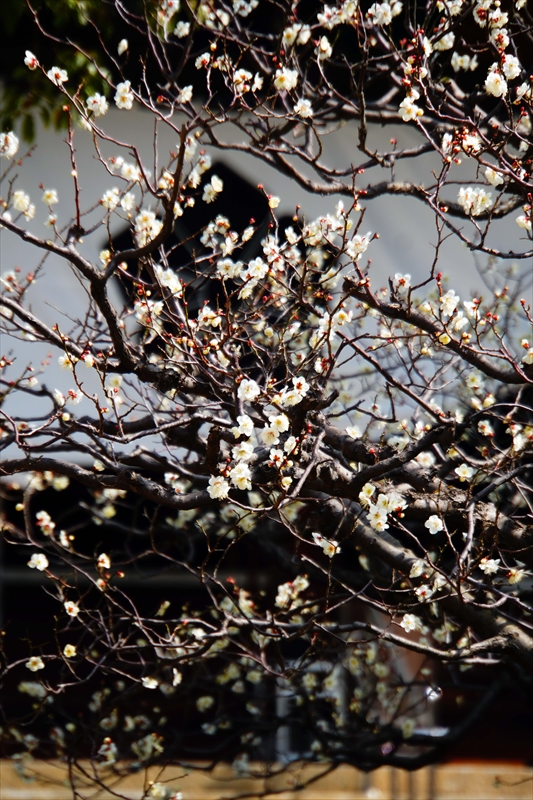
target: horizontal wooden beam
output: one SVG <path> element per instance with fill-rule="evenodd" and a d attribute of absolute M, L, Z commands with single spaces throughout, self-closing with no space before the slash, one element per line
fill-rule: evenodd
<path fill-rule="evenodd" d="M 83 786 L 83 779 L 79 780 L 79 797 L 109 800 L 118 796 L 133 800 L 147 798 L 150 782 L 164 782 L 168 787 L 182 792 L 184 800 L 223 800 L 247 794 L 247 798 L 262 797 L 266 800 L 379 800 L 530 800 L 533 796 L 533 768 L 519 764 L 499 763 L 473 763 L 463 762 L 427 767 L 413 773 L 387 767 L 380 768 L 370 773 L 363 773 L 351 767 L 341 766 L 321 779 L 315 780 L 325 770 L 325 765 L 294 765 L 281 776 L 264 781 L 251 778 L 236 778 L 229 766 L 220 765 L 212 772 L 171 767 L 161 770 L 155 768 L 129 775 L 113 786 L 113 794 L 103 791 L 95 793 L 95 787 Z M 72 800 L 72 790 L 68 787 L 66 766 L 58 761 L 27 761 L 24 772 L 35 777 L 33 781 L 23 778 L 8 759 L 0 763 L 0 795 L 3 800 Z M 81 764 L 89 772 L 93 772 L 90 763 Z M 311 780 L 312 784 L 300 790 L 296 789 Z"/>

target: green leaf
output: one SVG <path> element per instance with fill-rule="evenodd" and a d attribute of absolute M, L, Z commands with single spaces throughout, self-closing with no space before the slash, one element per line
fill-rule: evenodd
<path fill-rule="evenodd" d="M 26 142 L 31 143 L 35 140 L 35 125 L 34 118 L 32 114 L 25 114 L 23 117 L 21 127 L 21 134 L 23 138 Z"/>

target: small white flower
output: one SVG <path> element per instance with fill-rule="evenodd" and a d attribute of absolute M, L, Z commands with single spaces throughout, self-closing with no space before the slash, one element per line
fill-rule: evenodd
<path fill-rule="evenodd" d="M 31 557 L 27 564 L 29 568 L 36 569 L 39 571 L 43 571 L 47 569 L 49 565 L 48 559 L 44 554 L 40 553 L 34 553 Z"/>
<path fill-rule="evenodd" d="M 229 473 L 229 477 L 233 486 L 241 490 L 251 490 L 252 488 L 250 467 L 243 461 L 237 463 L 235 467 L 233 467 Z"/>
<path fill-rule="evenodd" d="M 221 476 L 211 476 L 209 482 L 207 491 L 212 499 L 225 499 L 228 495 L 230 487 L 229 483 Z"/>
<path fill-rule="evenodd" d="M 444 529 L 444 525 L 442 519 L 437 515 L 431 515 L 424 524 L 431 534 L 436 534 Z"/>
<path fill-rule="evenodd" d="M 523 229 L 524 229 L 531 233 L 532 229 L 532 222 L 531 217 L 524 215 L 519 215 L 516 219 L 516 224 Z"/>
<path fill-rule="evenodd" d="M 237 420 L 238 426 L 231 429 L 233 434 L 237 438 L 242 435 L 248 437 L 248 438 L 252 436 L 254 429 L 253 422 L 249 416 L 245 415 L 238 415 Z"/>
<path fill-rule="evenodd" d="M 347 428 L 346 427 L 346 432 L 351 438 L 355 439 L 359 439 L 361 436 L 361 431 L 359 427 L 355 426 L 351 426 Z"/>
<path fill-rule="evenodd" d="M 314 541 L 316 545 L 322 547 L 324 554 L 331 558 L 336 554 L 340 552 L 341 549 L 337 541 L 333 540 L 329 540 L 324 537 L 318 532 L 313 532 L 312 535 Z"/>
<path fill-rule="evenodd" d="M 425 565 L 422 560 L 417 560 L 412 563 L 409 575 L 410 578 L 415 578 L 420 577 L 423 573 Z"/>
<path fill-rule="evenodd" d="M 274 429 L 281 433 L 288 431 L 290 424 L 289 419 L 284 413 L 277 415 L 273 416 L 269 416 L 270 426 Z"/>
<path fill-rule="evenodd" d="M 512 80 L 520 76 L 521 70 L 520 63 L 517 57 L 506 53 L 503 57 L 502 62 L 502 69 L 505 76 L 507 80 Z"/>
<path fill-rule="evenodd" d="M 0 134 L 0 157 L 5 158 L 13 158 L 16 154 L 19 148 L 19 140 L 13 131 Z"/>
<path fill-rule="evenodd" d="M 27 50 L 25 52 L 24 64 L 31 70 L 35 70 L 39 65 L 38 59 L 36 57 L 31 51 Z"/>
<path fill-rule="evenodd" d="M 174 33 L 177 38 L 184 38 L 188 36 L 190 31 L 190 22 L 179 21 L 176 26 Z"/>
<path fill-rule="evenodd" d="M 459 296 L 455 294 L 454 290 L 449 290 L 440 298 L 440 302 L 442 310 L 443 315 L 448 316 L 452 316 L 455 310 L 459 304 L 460 300 Z"/>
<path fill-rule="evenodd" d="M 306 99 L 299 99 L 297 103 L 293 106 L 293 112 L 298 116 L 305 119 L 313 116 L 312 106 L 310 101 Z"/>
<path fill-rule="evenodd" d="M 363 487 L 359 495 L 359 501 L 361 505 L 365 506 L 370 504 L 370 499 L 373 495 L 375 491 L 375 486 L 368 482 Z"/>
<path fill-rule="evenodd" d="M 131 110 L 132 106 L 133 106 L 134 96 L 131 90 L 131 84 L 129 80 L 118 84 L 116 88 L 116 92 L 114 98 L 115 103 L 119 109 Z"/>
<path fill-rule="evenodd" d="M 511 568 L 507 575 L 507 579 L 509 583 L 513 585 L 519 583 L 526 577 L 526 573 L 523 569 L 517 568 Z"/>
<path fill-rule="evenodd" d="M 111 566 L 111 561 L 109 557 L 106 553 L 103 553 L 98 556 L 97 563 L 98 569 L 104 569 L 108 570 Z"/>
<path fill-rule="evenodd" d="M 415 631 L 421 627 L 421 621 L 419 617 L 413 614 L 405 614 L 402 618 L 400 625 L 403 629 L 407 632 Z"/>
<path fill-rule="evenodd" d="M 119 56 L 123 55 L 128 49 L 129 45 L 128 40 L 124 38 L 119 43 L 117 47 L 117 52 Z"/>
<path fill-rule="evenodd" d="M 88 97 L 86 103 L 88 111 L 91 111 L 95 117 L 99 117 L 104 115 L 107 113 L 109 106 L 107 101 L 105 97 L 98 93 L 97 93 Z"/>
<path fill-rule="evenodd" d="M 408 294 L 411 284 L 411 274 L 406 274 L 396 273 L 394 277 L 393 283 L 396 293 L 402 296 Z"/>
<path fill-rule="evenodd" d="M 444 52 L 452 48 L 455 42 L 455 34 L 451 31 L 442 36 L 436 41 L 433 44 L 433 50 Z"/>
<path fill-rule="evenodd" d="M 415 593 L 419 602 L 424 602 L 429 599 L 430 599 L 433 594 L 433 590 L 428 584 L 423 584 L 415 589 Z"/>
<path fill-rule="evenodd" d="M 474 189 L 471 187 L 461 187 L 458 194 L 458 202 L 463 208 L 466 214 L 473 216 L 478 216 L 493 205 L 491 193 L 487 193 L 482 188 Z"/>
<path fill-rule="evenodd" d="M 268 446 L 275 445 L 279 443 L 280 436 L 279 431 L 275 428 L 271 426 L 267 426 L 259 433 L 259 437 L 264 444 Z"/>
<path fill-rule="evenodd" d="M 195 62 L 195 67 L 198 69 L 206 68 L 211 62 L 211 57 L 210 53 L 206 52 L 198 57 Z"/>
<path fill-rule="evenodd" d="M 419 116 L 423 115 L 422 109 L 416 105 L 415 100 L 418 94 L 417 92 L 412 91 L 410 95 L 405 98 L 399 105 L 399 111 L 401 118 L 404 122 L 409 122 L 414 120 Z"/>
<path fill-rule="evenodd" d="M 120 202 L 121 208 L 127 213 L 131 212 L 135 208 L 136 202 L 135 195 L 131 192 L 127 192 L 122 198 Z"/>
<path fill-rule="evenodd" d="M 482 420 L 478 422 L 478 432 L 485 436 L 490 437 L 494 435 L 494 430 L 491 424 L 488 420 Z"/>
<path fill-rule="evenodd" d="M 474 473 L 474 469 L 466 464 L 464 463 L 454 469 L 461 482 L 470 481 Z"/>
<path fill-rule="evenodd" d="M 243 441 L 236 445 L 232 449 L 232 455 L 235 460 L 240 461 L 244 461 L 249 460 L 252 456 L 254 452 L 253 444 L 249 441 Z"/>
<path fill-rule="evenodd" d="M 214 698 L 211 696 L 202 696 L 197 699 L 196 704 L 198 711 L 203 713 L 209 709 L 214 703 Z"/>
<path fill-rule="evenodd" d="M 18 211 L 25 213 L 27 212 L 30 206 L 30 196 L 21 190 L 16 190 L 13 195 L 13 208 Z"/>
<path fill-rule="evenodd" d="M 64 83 L 68 81 L 68 75 L 66 71 L 55 66 L 47 72 L 47 76 L 51 82 L 57 86 L 60 86 Z"/>
<path fill-rule="evenodd" d="M 367 513 L 367 519 L 371 527 L 378 532 L 382 532 L 388 529 L 389 525 L 387 522 L 387 510 L 376 505 L 370 503 L 368 512 Z"/>
<path fill-rule="evenodd" d="M 141 680 L 144 687 L 148 689 L 156 689 L 159 685 L 159 681 L 156 679 L 152 677 L 144 676 Z"/>
<path fill-rule="evenodd" d="M 375 3 L 368 9 L 367 15 L 376 25 L 381 26 L 389 25 L 392 20 L 392 11 L 391 6 L 386 2 L 381 3 Z"/>
<path fill-rule="evenodd" d="M 485 89 L 487 93 L 496 97 L 503 97 L 508 91 L 507 83 L 503 77 L 497 69 L 491 69 L 485 81 Z"/>
<path fill-rule="evenodd" d="M 185 104 L 191 101 L 193 96 L 193 88 L 191 84 L 185 87 L 178 93 L 177 102 L 181 104 Z"/>
<path fill-rule="evenodd" d="M 332 53 L 332 48 L 330 42 L 326 36 L 322 36 L 319 40 L 315 52 L 317 55 L 319 60 L 325 60 L 331 57 Z"/>
<path fill-rule="evenodd" d="M 120 199 L 120 192 L 117 187 L 113 187 L 113 188 L 106 191 L 103 195 L 100 201 L 102 206 L 107 210 L 112 211 L 118 206 Z"/>
<path fill-rule="evenodd" d="M 484 557 L 481 561 L 479 565 L 480 569 L 486 574 L 484 575 L 489 575 L 497 573 L 500 563 L 500 559 L 491 559 Z"/>
<path fill-rule="evenodd" d="M 64 607 L 66 612 L 69 616 L 74 617 L 78 616 L 80 609 L 76 603 L 72 601 L 64 601 Z"/>
<path fill-rule="evenodd" d="M 261 389 L 254 379 L 245 379 L 240 382 L 237 392 L 237 395 L 241 400 L 251 402 L 257 398 L 261 393 Z"/>
<path fill-rule="evenodd" d="M 27 661 L 25 665 L 30 671 L 35 672 L 45 668 L 45 665 L 41 657 L 34 656 Z"/>
<path fill-rule="evenodd" d="M 298 72 L 284 67 L 283 68 L 277 69 L 275 74 L 274 85 L 278 91 L 289 91 L 297 87 L 298 79 Z"/>
<path fill-rule="evenodd" d="M 487 167 L 484 173 L 486 180 L 492 185 L 496 187 L 504 183 L 504 179 L 501 174 L 490 167 Z"/>
<path fill-rule="evenodd" d="M 204 190 L 202 200 L 207 203 L 210 203 L 216 200 L 218 195 L 223 189 L 223 182 L 217 175 L 213 175 L 210 182 L 204 186 Z"/>
<path fill-rule="evenodd" d="M 67 644 L 64 648 L 63 650 L 63 654 L 64 654 L 66 658 L 72 658 L 76 656 L 77 654 L 77 650 L 76 646 L 71 644 Z"/>
<path fill-rule="evenodd" d="M 45 189 L 41 198 L 43 203 L 48 206 L 51 206 L 59 202 L 57 190 L 53 189 Z"/>

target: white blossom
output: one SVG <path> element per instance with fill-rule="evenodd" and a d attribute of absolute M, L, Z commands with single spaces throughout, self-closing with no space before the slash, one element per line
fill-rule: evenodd
<path fill-rule="evenodd" d="M 250 467 L 242 461 L 237 463 L 235 467 L 233 467 L 229 473 L 229 475 L 232 485 L 241 490 L 251 490 L 252 488 Z"/>
<path fill-rule="evenodd" d="M 302 118 L 311 118 L 313 114 L 312 106 L 310 101 L 306 99 L 299 99 L 297 103 L 293 106 L 293 113 Z"/>
<path fill-rule="evenodd" d="M 237 421 L 238 425 L 232 429 L 233 434 L 236 438 L 242 435 L 248 437 L 252 436 L 254 429 L 253 422 L 249 416 L 245 415 L 237 415 Z"/>
<path fill-rule="evenodd" d="M 30 70 L 34 70 L 38 68 L 39 64 L 38 60 L 34 54 L 30 51 L 26 49 L 25 54 L 24 63 Z"/>
<path fill-rule="evenodd" d="M 13 158 L 16 154 L 19 148 L 19 140 L 13 131 L 5 133 L 0 133 L 0 157 L 5 158 Z"/>
<path fill-rule="evenodd" d="M 461 482 L 466 482 L 470 481 L 474 473 L 474 469 L 466 464 L 464 463 L 457 467 L 456 467 L 454 471 L 458 476 Z"/>
<path fill-rule="evenodd" d="M 190 32 L 190 23 L 183 21 L 179 21 L 176 26 L 174 33 L 178 39 L 184 38 L 188 36 Z"/>
<path fill-rule="evenodd" d="M 399 108 L 401 119 L 405 122 L 409 122 L 414 120 L 419 116 L 423 115 L 423 110 L 418 106 L 417 106 L 415 101 L 420 98 L 417 90 L 411 90 L 410 94 L 400 103 Z"/>
<path fill-rule="evenodd" d="M 188 85 L 179 91 L 177 98 L 177 102 L 180 104 L 185 104 L 191 101 L 193 96 L 193 89 L 192 85 Z"/>
<path fill-rule="evenodd" d="M 207 203 L 210 203 L 217 199 L 218 194 L 222 192 L 223 188 L 223 182 L 217 175 L 213 175 L 210 182 L 204 186 L 204 190 L 202 200 Z"/>
<path fill-rule="evenodd" d="M 25 665 L 30 671 L 35 672 L 45 668 L 45 665 L 41 657 L 34 656 L 27 661 Z"/>
<path fill-rule="evenodd" d="M 214 702 L 214 698 L 211 696 L 202 696 L 197 699 L 196 704 L 198 711 L 203 713 L 213 706 Z"/>
<path fill-rule="evenodd" d="M 392 20 L 392 11 L 391 6 L 386 2 L 381 3 L 375 3 L 368 9 L 367 15 L 376 25 L 381 26 L 389 25 Z"/>
<path fill-rule="evenodd" d="M 455 40 L 455 35 L 452 30 L 443 35 L 433 42 L 433 46 L 434 50 L 439 51 L 446 51 L 450 49 L 454 46 Z"/>
<path fill-rule="evenodd" d="M 96 93 L 88 97 L 86 103 L 88 111 L 92 112 L 94 117 L 99 117 L 104 115 L 107 113 L 109 106 L 107 101 L 105 97 L 98 93 Z"/>
<path fill-rule="evenodd" d="M 367 519 L 371 527 L 378 532 L 382 532 L 390 527 L 387 522 L 387 510 L 375 504 L 369 503 L 369 506 L 367 514 Z"/>
<path fill-rule="evenodd" d="M 481 561 L 479 565 L 480 569 L 487 575 L 496 574 L 499 568 L 500 559 L 490 559 L 485 557 L 481 559 Z"/>
<path fill-rule="evenodd" d="M 524 215 L 520 215 L 516 218 L 516 222 L 519 227 L 526 230 L 531 234 L 532 228 L 532 220 L 531 216 Z"/>
<path fill-rule="evenodd" d="M 418 559 L 413 562 L 409 574 L 409 578 L 415 578 L 420 577 L 423 573 L 425 565 L 423 561 Z"/>
<path fill-rule="evenodd" d="M 53 66 L 47 73 L 47 76 L 52 83 L 59 87 L 64 83 L 68 81 L 68 75 L 66 71 L 58 67 Z"/>
<path fill-rule="evenodd" d="M 275 74 L 274 83 L 275 88 L 279 91 L 290 91 L 296 87 L 298 83 L 298 75 L 297 71 L 284 67 L 283 68 L 277 69 Z"/>
<path fill-rule="evenodd" d="M 327 539 L 318 532 L 313 532 L 312 535 L 314 541 L 316 545 L 322 547 L 324 554 L 331 558 L 336 554 L 341 553 L 341 548 L 337 541 Z"/>
<path fill-rule="evenodd" d="M 431 515 L 424 524 L 431 534 L 436 534 L 444 529 L 444 525 L 442 519 L 437 515 Z"/>
<path fill-rule="evenodd" d="M 78 616 L 80 609 L 76 603 L 72 601 L 64 601 L 64 608 L 66 612 L 69 616 L 74 617 Z"/>
<path fill-rule="evenodd" d="M 458 297 L 453 290 L 449 290 L 440 298 L 440 302 L 443 315 L 448 316 L 452 316 L 460 301 L 459 295 Z"/>
<path fill-rule="evenodd" d="M 117 85 L 114 99 L 116 106 L 120 109 L 131 110 L 133 106 L 134 96 L 131 90 L 131 84 L 129 80 L 124 82 L 121 82 Z"/>
<path fill-rule="evenodd" d="M 315 51 L 317 55 L 319 60 L 325 60 L 331 57 L 332 53 L 332 48 L 330 42 L 326 36 L 322 36 L 318 41 Z"/>
<path fill-rule="evenodd" d="M 504 183 L 504 179 L 501 174 L 497 171 L 490 167 L 487 167 L 484 173 L 486 180 L 492 185 L 496 187 Z"/>
<path fill-rule="evenodd" d="M 112 211 L 119 205 L 120 199 L 120 192 L 117 187 L 113 187 L 113 188 L 106 191 L 103 195 L 100 202 L 103 207 L 107 210 Z"/>
<path fill-rule="evenodd" d="M 458 194 L 458 201 L 467 215 L 478 216 L 493 205 L 491 193 L 487 193 L 481 188 L 474 189 L 471 187 L 461 187 Z"/>
<path fill-rule="evenodd" d="M 228 495 L 230 487 L 229 483 L 221 476 L 211 476 L 209 482 L 207 491 L 212 499 L 225 499 Z"/>
<path fill-rule="evenodd" d="M 22 190 L 16 190 L 13 194 L 13 199 L 12 203 L 15 210 L 22 212 L 27 212 L 29 208 L 31 203 L 29 195 Z"/>
<path fill-rule="evenodd" d="M 512 80 L 520 76 L 521 70 L 520 63 L 517 57 L 509 54 L 505 54 L 502 59 L 502 70 L 507 80 Z"/>
<path fill-rule="evenodd" d="M 496 68 L 491 68 L 485 81 L 485 89 L 487 93 L 496 97 L 503 97 L 508 91 L 507 83 L 504 78 L 498 70 L 497 65 Z"/>
<path fill-rule="evenodd" d="M 413 614 L 404 614 L 400 622 L 400 626 L 407 632 L 415 631 L 420 628 L 422 624 L 421 619 L 417 616 Z"/>
<path fill-rule="evenodd" d="M 254 379 L 243 379 L 239 384 L 237 392 L 239 398 L 244 401 L 251 402 L 257 398 L 261 393 L 261 389 Z"/>
<path fill-rule="evenodd" d="M 26 565 L 32 569 L 36 569 L 39 571 L 43 571 L 48 568 L 49 564 L 47 557 L 42 553 L 34 553 Z"/>

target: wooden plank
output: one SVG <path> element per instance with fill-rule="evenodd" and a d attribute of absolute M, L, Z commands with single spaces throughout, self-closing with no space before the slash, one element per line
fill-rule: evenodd
<path fill-rule="evenodd" d="M 265 798 L 281 800 L 530 800 L 533 796 L 533 768 L 509 764 L 452 763 L 423 768 L 415 773 L 384 767 L 367 774 L 344 765 L 298 792 L 297 786 L 319 776 L 324 769 L 323 765 L 295 765 L 285 775 L 265 781 L 248 778 L 236 779 L 229 766 L 220 766 L 212 773 L 195 770 L 187 774 L 179 767 L 169 767 L 162 771 L 154 768 L 127 776 L 112 788 L 129 800 L 140 800 L 145 797 L 151 781 L 162 781 L 175 790 L 182 790 L 184 800 L 222 800 L 246 793 L 258 797 L 260 793 L 267 791 Z M 0 761 L 0 800 L 72 800 L 72 792 L 66 782 L 66 766 L 56 761 L 30 761 L 27 768 L 38 777 L 32 782 L 25 781 L 13 767 L 13 761 Z M 80 785 L 81 796 L 97 800 L 116 800 L 117 795 L 90 787 L 83 791 Z M 90 766 L 86 761 L 83 766 L 90 771 Z"/>

